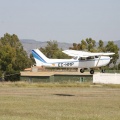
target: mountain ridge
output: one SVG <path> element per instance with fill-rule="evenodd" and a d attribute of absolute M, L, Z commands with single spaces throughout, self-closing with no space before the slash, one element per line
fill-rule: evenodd
<path fill-rule="evenodd" d="M 30 54 L 32 49 L 40 48 L 41 47 L 45 47 L 47 45 L 47 41 L 42 42 L 44 41 L 39 41 L 32 39 L 20 39 L 20 43 L 21 42 L 23 46 L 25 51 L 29 54 Z M 73 44 L 72 43 L 62 42 L 56 42 L 58 43 L 58 47 L 64 49 L 62 50 L 69 49 L 70 46 L 71 48 Z M 120 40 L 117 40 L 113 42 L 118 45 L 119 49 L 120 47 Z M 106 45 L 108 41 L 104 41 L 105 46 Z M 98 42 L 96 42 L 96 45 L 98 45 Z"/>
<path fill-rule="evenodd" d="M 47 45 L 47 41 L 41 42 L 42 41 L 37 41 L 33 39 L 21 39 L 20 42 L 21 42 L 23 46 L 25 51 L 29 54 L 30 54 L 32 49 L 40 48 L 41 47 L 45 47 Z M 69 47 L 73 46 L 72 45 L 72 43 L 67 43 L 63 42 L 65 43 L 61 42 L 56 42 L 58 43 L 58 47 L 64 49 L 62 50 L 69 49 Z"/>

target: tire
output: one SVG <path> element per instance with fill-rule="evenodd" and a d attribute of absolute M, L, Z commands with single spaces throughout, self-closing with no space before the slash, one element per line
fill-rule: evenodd
<path fill-rule="evenodd" d="M 94 70 L 90 70 L 90 74 L 94 74 Z"/>
<path fill-rule="evenodd" d="M 80 69 L 80 72 L 83 73 L 84 73 L 84 69 Z"/>

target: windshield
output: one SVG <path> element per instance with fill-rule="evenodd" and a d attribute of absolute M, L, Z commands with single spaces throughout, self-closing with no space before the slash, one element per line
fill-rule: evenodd
<path fill-rule="evenodd" d="M 78 59 L 78 58 L 77 56 L 72 59 L 76 60 Z"/>

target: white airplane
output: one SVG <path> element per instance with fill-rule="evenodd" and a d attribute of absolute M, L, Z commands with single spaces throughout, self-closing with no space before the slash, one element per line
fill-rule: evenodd
<path fill-rule="evenodd" d="M 94 74 L 94 68 L 96 68 L 100 67 L 105 66 L 109 63 L 112 58 L 108 56 L 111 55 L 116 54 L 114 53 L 94 53 L 81 51 L 73 50 L 67 50 L 61 51 L 64 53 L 68 55 L 74 57 L 71 59 L 50 59 L 45 56 L 39 49 L 35 49 L 31 51 L 33 52 L 32 53 L 36 63 L 36 66 L 54 67 L 63 68 L 80 68 L 80 72 L 83 73 L 85 69 L 89 69 L 90 70 L 90 74 Z"/>

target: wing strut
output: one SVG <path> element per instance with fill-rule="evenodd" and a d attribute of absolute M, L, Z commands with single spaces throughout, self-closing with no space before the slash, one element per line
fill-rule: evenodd
<path fill-rule="evenodd" d="M 96 68 L 98 64 L 101 57 L 100 55 L 97 63 L 96 66 Z"/>

